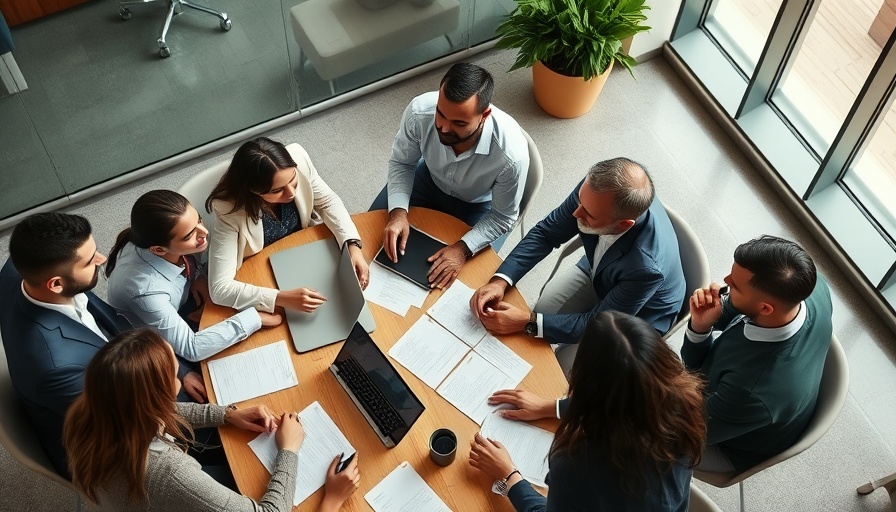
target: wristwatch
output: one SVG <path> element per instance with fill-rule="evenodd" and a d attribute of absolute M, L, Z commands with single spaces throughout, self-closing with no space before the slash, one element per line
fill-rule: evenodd
<path fill-rule="evenodd" d="M 530 314 L 529 321 L 525 324 L 524 329 L 525 333 L 531 336 L 537 336 L 538 332 L 537 318 L 537 314 L 533 310 Z"/>
<path fill-rule="evenodd" d="M 238 410 L 238 407 L 234 404 L 229 404 L 225 406 L 224 419 L 226 423 L 230 416 L 234 411 Z"/>
<path fill-rule="evenodd" d="M 493 484 L 491 489 L 493 493 L 503 496 L 507 497 L 508 489 L 507 482 L 511 476 L 515 474 L 520 473 L 519 470 L 515 469 L 502 480 L 496 480 Z"/>
<path fill-rule="evenodd" d="M 347 246 L 348 245 L 353 245 L 357 247 L 359 249 L 363 249 L 362 244 L 360 240 L 356 239 L 350 239 L 345 242 Z"/>

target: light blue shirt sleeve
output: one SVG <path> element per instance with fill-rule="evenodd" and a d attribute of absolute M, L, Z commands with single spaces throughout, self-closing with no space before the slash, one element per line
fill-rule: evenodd
<path fill-rule="evenodd" d="M 421 142 L 426 118 L 432 117 L 415 111 L 413 101 L 404 111 L 399 129 L 393 141 L 392 152 L 388 165 L 387 189 L 388 193 L 388 207 L 389 211 L 396 208 L 409 209 L 410 198 L 414 182 L 416 165 L 422 157 Z"/>
<path fill-rule="evenodd" d="M 172 304 L 171 298 L 167 293 L 159 292 L 132 297 L 131 310 L 145 324 L 157 330 L 172 346 L 176 354 L 190 361 L 201 361 L 245 339 L 250 335 L 261 328 L 261 319 L 255 308 L 250 308 L 198 332 L 194 332 Z"/>
<path fill-rule="evenodd" d="M 492 201 L 491 210 L 475 224 L 471 230 L 461 237 L 471 251 L 475 254 L 512 229 L 514 223 L 519 215 L 520 204 L 524 188 L 523 184 L 527 172 L 528 161 L 508 161 L 503 170 L 499 173 L 492 189 Z M 526 169 L 522 168 L 525 163 Z"/>

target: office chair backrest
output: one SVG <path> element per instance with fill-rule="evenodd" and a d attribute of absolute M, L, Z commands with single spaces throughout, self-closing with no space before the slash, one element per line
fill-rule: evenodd
<path fill-rule="evenodd" d="M 206 212 L 205 207 L 205 202 L 212 190 L 226 171 L 230 163 L 230 159 L 226 159 L 190 177 L 177 191 L 187 199 L 199 213 L 202 217 L 204 223 L 209 232 L 213 231 L 215 220 L 214 214 Z"/>
<path fill-rule="evenodd" d="M 529 166 L 525 186 L 520 205 L 520 213 L 519 217 L 521 222 L 529 206 L 537 195 L 542 185 L 544 172 L 541 157 L 536 145 L 531 137 L 526 131 L 521 128 L 523 134 L 527 141 L 529 153 Z"/>
<path fill-rule="evenodd" d="M 667 332 L 666 336 L 671 334 L 689 320 L 689 303 L 688 299 L 695 289 L 703 287 L 710 283 L 711 277 L 709 262 L 702 244 L 694 231 L 683 218 L 673 209 L 664 203 L 664 207 L 675 231 L 678 241 L 680 258 L 682 265 L 686 288 L 682 307 L 672 326 Z"/>
<path fill-rule="evenodd" d="M 805 431 L 795 444 L 783 452 L 743 472 L 716 473 L 694 470 L 694 477 L 717 487 L 726 487 L 736 484 L 765 469 L 799 454 L 809 448 L 827 432 L 836 420 L 846 400 L 849 381 L 849 365 L 844 350 L 836 335 L 832 335 L 821 378 L 815 411 Z"/>
<path fill-rule="evenodd" d="M 692 483 L 690 484 L 690 500 L 688 510 L 688 512 L 722 512 L 722 509 L 717 506 L 710 498 Z"/>
<path fill-rule="evenodd" d="M 39 474 L 77 493 L 72 483 L 58 474 L 43 449 L 40 442 L 12 383 L 8 368 L 5 352 L 0 339 L 0 443 L 13 458 L 32 472 Z"/>

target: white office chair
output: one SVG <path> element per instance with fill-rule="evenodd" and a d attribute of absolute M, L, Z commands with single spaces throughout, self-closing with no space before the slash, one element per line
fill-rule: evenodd
<path fill-rule="evenodd" d="M 841 344 L 835 335 L 832 335 L 830 346 L 825 362 L 820 384 L 816 407 L 812 417 L 805 431 L 795 444 L 783 452 L 745 471 L 739 473 L 735 471 L 724 473 L 717 473 L 694 470 L 694 477 L 702 481 L 721 488 L 739 484 L 740 512 L 745 510 L 743 481 L 756 473 L 799 454 L 809 448 L 825 434 L 837 419 L 847 396 L 849 377 L 848 362 Z"/>
<path fill-rule="evenodd" d="M 177 192 L 184 196 L 201 215 L 205 227 L 212 233 L 215 221 L 215 214 L 206 212 L 205 207 L 206 200 L 215 186 L 226 171 L 230 163 L 229 158 L 190 177 L 186 182 L 177 189 Z"/>
<path fill-rule="evenodd" d="M 544 172 L 543 165 L 538 149 L 530 135 L 520 128 L 527 141 L 529 153 L 529 164 L 526 182 L 520 204 L 520 211 L 517 223 L 519 226 L 521 239 L 525 234 L 525 228 L 524 224 L 525 216 L 529 207 L 533 202 L 539 191 L 542 185 Z"/>
<path fill-rule="evenodd" d="M 672 326 L 665 334 L 664 339 L 689 319 L 689 307 L 687 299 L 694 290 L 709 283 L 711 278 L 708 259 L 703 247 L 696 234 L 683 218 L 674 210 L 667 205 L 663 204 L 676 233 L 686 286 L 684 303 Z M 556 263 L 541 289 L 542 294 L 547 284 L 556 274 L 564 260 L 582 247 L 581 237 L 576 236 L 561 247 L 559 256 Z"/>
<path fill-rule="evenodd" d="M 688 510 L 688 512 L 722 512 L 722 509 L 717 506 L 710 498 L 692 483 L 690 487 L 690 500 Z"/>
<path fill-rule="evenodd" d="M 30 471 L 49 479 L 71 491 L 75 494 L 75 511 L 81 511 L 81 504 L 80 495 L 72 483 L 57 473 L 41 445 L 13 386 L 9 372 L 5 352 L 0 339 L 0 443 L 12 457 Z"/>
<path fill-rule="evenodd" d="M 711 282 L 711 274 L 708 259 L 702 244 L 694 231 L 676 211 L 664 204 L 665 209 L 669 217 L 677 236 L 681 261 L 686 285 L 684 302 L 676 320 L 664 336 L 664 340 L 688 321 L 690 316 L 689 298 L 695 289 L 703 287 Z"/>

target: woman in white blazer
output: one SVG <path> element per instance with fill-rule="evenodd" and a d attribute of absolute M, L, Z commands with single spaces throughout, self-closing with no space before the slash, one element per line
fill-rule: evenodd
<path fill-rule="evenodd" d="M 284 145 L 263 136 L 245 143 L 236 151 L 229 167 L 206 201 L 206 210 L 215 214 L 216 220 L 210 241 L 209 258 L 209 291 L 213 302 L 239 310 L 249 307 L 272 313 L 277 306 L 311 313 L 327 299 L 316 291 L 308 288 L 281 290 L 257 286 L 236 280 L 235 276 L 244 259 L 258 253 L 266 246 L 296 231 L 323 222 L 333 233 L 340 247 L 347 247 L 361 286 L 366 289 L 369 277 L 369 267 L 361 252 L 360 235 L 342 201 L 328 186 L 319 175 L 305 150 L 298 144 Z"/>

